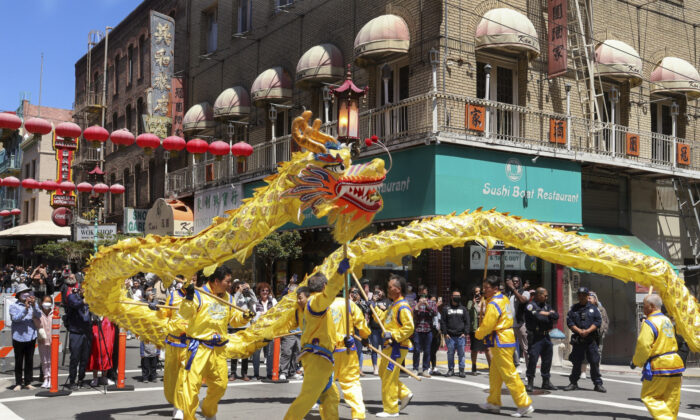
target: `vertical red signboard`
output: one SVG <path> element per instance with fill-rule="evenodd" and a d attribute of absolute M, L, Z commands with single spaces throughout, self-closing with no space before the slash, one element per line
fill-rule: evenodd
<path fill-rule="evenodd" d="M 548 0 L 548 78 L 554 78 L 562 75 L 567 72 L 567 37 L 568 33 L 567 24 L 567 0 Z"/>

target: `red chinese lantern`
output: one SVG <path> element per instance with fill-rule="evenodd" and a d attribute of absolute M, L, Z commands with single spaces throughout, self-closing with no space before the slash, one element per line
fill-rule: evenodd
<path fill-rule="evenodd" d="M 129 146 L 133 144 L 135 140 L 134 134 L 125 129 L 120 129 L 115 131 L 111 134 L 110 138 L 113 143 L 118 145 Z"/>
<path fill-rule="evenodd" d="M 164 149 L 173 153 L 173 156 L 177 156 L 177 153 L 182 150 L 186 147 L 186 142 L 183 138 L 176 136 L 169 136 L 163 140 L 162 145 Z"/>
<path fill-rule="evenodd" d="M 157 135 L 150 133 L 145 133 L 140 135 L 136 138 L 136 142 L 138 146 L 144 149 L 144 153 L 148 155 L 152 153 L 154 149 L 158 148 L 161 144 L 160 139 Z"/>
<path fill-rule="evenodd" d="M 21 186 L 31 192 L 32 190 L 41 188 L 41 183 L 31 178 L 28 178 L 21 181 Z"/>
<path fill-rule="evenodd" d="M 20 180 L 13 176 L 9 176 L 11 177 L 4 178 L 2 184 L 4 186 L 10 187 L 11 188 L 15 188 L 20 186 Z"/>
<path fill-rule="evenodd" d="M 31 118 L 25 121 L 24 126 L 26 131 L 33 134 L 44 135 L 48 134 L 52 131 L 52 127 L 50 123 L 43 119 L 34 117 L 36 118 Z"/>
<path fill-rule="evenodd" d="M 0 212 L 0 217 L 7 217 L 11 215 L 10 211 L 8 210 L 3 210 L 1 211 Z"/>
<path fill-rule="evenodd" d="M 21 119 L 15 114 L 6 112 L 2 112 L 0 115 L 0 129 L 5 129 L 16 130 L 21 127 L 22 123 Z"/>
<path fill-rule="evenodd" d="M 109 132 L 104 128 L 98 125 L 93 125 L 93 126 L 86 128 L 83 133 L 83 137 L 88 141 L 91 142 L 92 146 L 96 148 L 100 147 L 100 144 L 106 142 L 109 137 Z"/>
<path fill-rule="evenodd" d="M 125 187 L 120 184 L 114 184 L 110 186 L 110 192 L 113 194 L 123 194 L 125 191 Z"/>
<path fill-rule="evenodd" d="M 106 193 L 110 191 L 110 187 L 103 183 L 99 183 L 95 185 L 94 184 L 93 191 L 98 194 L 102 194 Z"/>
<path fill-rule="evenodd" d="M 86 182 L 82 182 L 77 185 L 77 190 L 80 192 L 84 193 L 88 193 L 92 191 L 94 189 L 93 188 L 92 184 Z"/>
<path fill-rule="evenodd" d="M 10 213 L 11 215 L 16 216 L 20 214 L 21 214 L 21 210 L 17 208 L 15 208 L 10 211 Z"/>
<path fill-rule="evenodd" d="M 227 143 L 223 141 L 217 140 L 208 145 L 208 152 L 215 156 L 217 160 L 220 160 L 222 156 L 228 155 L 231 151 L 231 147 Z"/>
<path fill-rule="evenodd" d="M 41 182 L 41 188 L 49 193 L 58 189 L 59 189 L 59 184 L 55 181 L 52 180 L 49 180 Z"/>
<path fill-rule="evenodd" d="M 199 155 L 206 153 L 208 150 L 209 145 L 206 141 L 196 138 L 198 139 L 193 139 L 187 142 L 186 146 L 186 150 L 190 153 L 194 154 L 196 161 L 202 157 Z"/>
<path fill-rule="evenodd" d="M 59 189 L 65 193 L 75 191 L 76 187 L 76 186 L 73 182 L 69 181 L 64 181 L 59 184 Z"/>
<path fill-rule="evenodd" d="M 64 122 L 57 125 L 55 129 L 56 135 L 65 138 L 75 138 L 80 137 L 82 131 L 78 125 L 74 123 L 70 122 Z"/>
<path fill-rule="evenodd" d="M 253 152 L 253 147 L 249 144 L 242 141 L 235 144 L 231 147 L 231 151 L 236 158 L 240 162 L 244 162 L 246 157 L 250 156 Z"/>

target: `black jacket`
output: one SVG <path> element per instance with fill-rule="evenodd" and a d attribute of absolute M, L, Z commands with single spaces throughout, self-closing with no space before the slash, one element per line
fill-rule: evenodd
<path fill-rule="evenodd" d="M 89 310 L 89 306 L 85 303 L 83 298 L 77 293 L 70 293 L 66 299 L 67 307 L 66 312 L 68 324 L 68 330 L 73 333 L 91 334 L 91 316 Z"/>
<path fill-rule="evenodd" d="M 454 305 L 452 303 L 443 306 L 441 317 L 441 333 L 450 335 L 452 337 L 459 336 L 463 334 L 468 335 L 470 331 L 470 317 L 467 309 L 463 304 Z"/>

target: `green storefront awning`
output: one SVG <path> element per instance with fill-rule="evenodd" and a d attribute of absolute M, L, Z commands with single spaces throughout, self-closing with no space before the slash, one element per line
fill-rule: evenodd
<path fill-rule="evenodd" d="M 608 244 L 627 248 L 633 251 L 652 257 L 667 261 L 677 274 L 678 270 L 675 265 L 671 263 L 665 258 L 637 237 L 622 229 L 602 228 L 584 227 L 577 232 L 581 235 L 586 235 L 593 240 L 601 240 Z M 583 272 L 587 271 L 571 268 L 572 271 Z"/>

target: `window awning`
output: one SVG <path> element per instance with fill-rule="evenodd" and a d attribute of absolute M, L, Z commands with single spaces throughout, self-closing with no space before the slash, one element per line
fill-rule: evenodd
<path fill-rule="evenodd" d="M 248 93 L 244 87 L 240 86 L 234 86 L 223 91 L 217 98 L 214 104 L 214 109 L 213 113 L 215 118 L 238 118 L 247 116 L 250 112 L 250 98 Z"/>
<path fill-rule="evenodd" d="M 312 47 L 304 53 L 297 64 L 295 78 L 297 85 L 306 85 L 314 83 L 331 82 L 341 79 L 344 75 L 343 62 L 343 57 L 341 52 L 334 44 L 321 44 Z"/>
<path fill-rule="evenodd" d="M 380 59 L 385 59 L 395 54 L 407 54 L 410 44 L 410 33 L 407 25 L 404 19 L 396 15 L 388 14 L 379 16 L 371 20 L 364 25 L 357 34 L 354 43 L 354 53 L 356 60 L 361 63 L 365 61 L 370 62 Z"/>
<path fill-rule="evenodd" d="M 482 19 L 478 25 L 476 30 L 475 51 L 488 49 L 519 53 L 526 52 L 531 59 L 540 55 L 540 49 L 538 35 L 532 22 L 524 15 L 514 10 L 507 8 L 499 8 L 490 10 L 484 14 Z"/>
<path fill-rule="evenodd" d="M 665 261 L 678 273 L 677 267 L 636 236 L 624 230 L 620 229 L 585 227 L 577 232 L 581 235 L 587 235 L 589 239 L 596 240 L 601 240 L 608 244 L 626 248 L 639 253 Z M 586 271 L 572 268 L 570 270 L 581 272 Z"/>
<path fill-rule="evenodd" d="M 692 98 L 696 98 L 700 97 L 700 75 L 693 65 L 682 59 L 675 57 L 665 57 L 659 62 L 650 75 L 651 89 L 651 94 L 667 93 L 686 94 Z"/>
<path fill-rule="evenodd" d="M 596 74 L 612 78 L 616 80 L 629 80 L 631 87 L 639 86 L 642 82 L 642 60 L 638 53 L 633 47 L 621 41 L 615 40 L 606 40 L 599 44 L 595 50 Z"/>
<path fill-rule="evenodd" d="M 213 118 L 213 114 L 211 106 L 208 102 L 202 102 L 191 107 L 186 113 L 183 119 L 183 130 L 187 133 L 192 133 L 207 129 L 214 128 L 216 123 Z"/>
<path fill-rule="evenodd" d="M 252 85 L 251 90 L 251 96 L 254 103 L 259 106 L 263 102 L 276 101 L 285 102 L 292 99 L 293 91 L 292 81 L 288 72 L 281 67 L 275 67 L 266 70 L 257 76 Z"/>
<path fill-rule="evenodd" d="M 56 225 L 51 221 L 42 221 L 40 220 L 0 231 L 0 238 L 40 237 L 71 237 L 71 227 L 60 227 Z"/>

